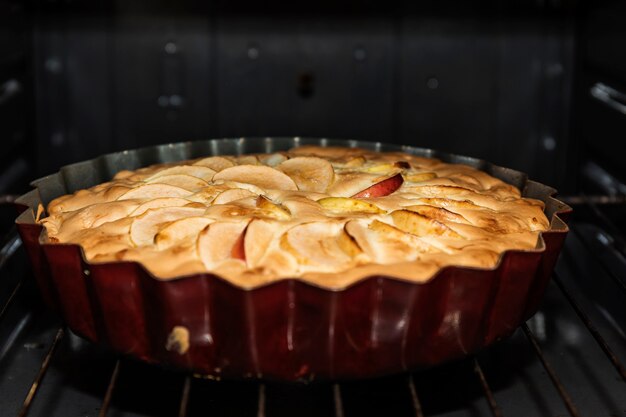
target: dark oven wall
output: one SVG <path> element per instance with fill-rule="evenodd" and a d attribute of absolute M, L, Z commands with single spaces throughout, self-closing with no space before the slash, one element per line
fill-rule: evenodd
<path fill-rule="evenodd" d="M 34 64 L 36 71 L 37 130 L 40 174 L 47 173 L 64 164 L 107 152 L 152 144 L 217 137 L 297 135 L 360 139 L 409 144 L 479 157 L 528 172 L 532 177 L 562 188 L 572 185 L 569 120 L 574 62 L 574 9 L 566 2 L 556 6 L 551 2 L 513 2 L 506 9 L 494 1 L 428 3 L 416 8 L 400 2 L 349 2 L 339 10 L 330 3 L 289 9 L 279 2 L 262 8 L 246 1 L 235 9 L 225 4 L 184 2 L 169 7 L 157 2 L 74 2 L 41 2 L 34 10 Z"/>
<path fill-rule="evenodd" d="M 33 172 L 34 156 L 32 150 L 34 146 L 34 129 L 32 128 L 34 116 L 32 94 L 33 79 L 31 61 L 32 50 L 31 33 L 29 23 L 29 15 L 20 2 L 7 0 L 0 0 L 0 143 L 2 147 L 0 153 L 0 195 L 22 191 L 28 186 L 28 180 L 37 173 Z"/>
<path fill-rule="evenodd" d="M 16 210 L 9 203 L 12 199 L 12 195 L 23 192 L 28 189 L 28 182 L 36 176 L 34 148 L 35 139 L 33 126 L 34 114 L 34 102 L 32 98 L 32 89 L 33 81 L 31 61 L 31 34 L 28 13 L 19 1 L 0 0 L 0 166 L 0 236 L 4 236 L 13 225 Z"/>
<path fill-rule="evenodd" d="M 579 133 L 582 159 L 583 186 L 592 186 L 590 192 L 605 194 L 626 194 L 626 187 L 620 184 L 626 183 L 626 171 L 623 153 L 624 132 L 626 132 L 626 50 L 626 26 L 624 22 L 626 15 L 626 1 L 608 1 L 590 2 L 587 6 L 581 28 L 580 58 L 581 66 L 576 91 L 577 101 L 575 130 Z"/>

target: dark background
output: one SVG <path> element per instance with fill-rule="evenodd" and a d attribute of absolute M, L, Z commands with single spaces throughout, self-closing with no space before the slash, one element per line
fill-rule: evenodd
<path fill-rule="evenodd" d="M 23 2 L 0 0 L 0 136 L 3 148 L 0 158 L 0 193 L 26 191 L 28 181 L 56 170 L 61 166 L 112 151 L 162 143 L 221 137 L 297 135 L 356 139 L 408 144 L 478 157 L 524 171 L 566 193 L 578 191 L 597 165 L 621 179 L 625 178 L 620 145 L 626 129 L 626 113 L 590 96 L 590 89 L 598 83 L 626 92 L 626 1 L 519 1 L 358 1 L 285 4 L 281 2 L 117 1 L 58 0 Z"/>

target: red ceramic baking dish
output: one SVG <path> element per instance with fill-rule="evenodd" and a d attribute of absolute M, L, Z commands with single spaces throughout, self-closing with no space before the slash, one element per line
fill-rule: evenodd
<path fill-rule="evenodd" d="M 367 142 L 295 138 L 248 138 L 211 140 L 164 145 L 110 154 L 64 167 L 58 173 L 33 181 L 34 189 L 17 200 L 22 212 L 16 221 L 45 301 L 60 314 L 72 331 L 89 340 L 106 346 L 117 352 L 149 362 L 219 378 L 259 378 L 289 381 L 321 379 L 351 379 L 371 377 L 434 366 L 475 352 L 510 334 L 537 310 L 568 230 L 566 220 L 572 209 L 554 198 L 555 189 L 527 179 L 525 174 L 472 158 L 446 154 L 426 149 Z M 107 181 L 119 170 L 210 155 L 273 152 L 305 144 L 359 147 L 383 151 L 401 151 L 474 166 L 519 188 L 524 196 L 543 200 L 551 228 L 541 234 L 536 250 L 505 252 L 494 269 L 446 267 L 425 283 L 409 282 L 389 276 L 369 276 L 345 288 L 329 290 L 293 277 L 250 289 L 240 288 L 211 273 L 183 276 L 167 281 L 157 279 L 139 264 L 132 262 L 88 263 L 78 245 L 40 243 L 42 228 L 35 220 L 38 205 L 46 206 L 55 197 Z"/>

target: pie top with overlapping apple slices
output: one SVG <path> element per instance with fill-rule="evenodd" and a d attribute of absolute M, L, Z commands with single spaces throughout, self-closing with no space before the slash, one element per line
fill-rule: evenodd
<path fill-rule="evenodd" d="M 243 287 L 251 287 L 282 278 L 296 277 L 330 288 L 339 288 L 368 276 L 383 275 L 419 281 L 427 280 L 443 267 L 450 265 L 490 268 L 495 267 L 502 252 L 509 250 L 533 250 L 537 248 L 539 233 L 550 228 L 541 201 L 522 197 L 517 188 L 472 167 L 396 152 L 383 153 L 353 148 L 302 146 L 285 152 L 237 156 L 216 156 L 119 172 L 111 181 L 55 199 L 48 206 L 48 216 L 40 221 L 45 226 L 44 241 L 80 244 L 89 262 L 140 261 L 156 278 L 167 279 L 196 273 L 211 272 Z"/>

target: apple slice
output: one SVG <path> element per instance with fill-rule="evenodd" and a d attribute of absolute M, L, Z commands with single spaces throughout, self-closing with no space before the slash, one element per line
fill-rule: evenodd
<path fill-rule="evenodd" d="M 113 180 L 122 180 L 130 177 L 135 174 L 135 172 L 130 170 L 122 170 L 120 171 L 119 171 L 113 176 Z"/>
<path fill-rule="evenodd" d="M 248 225 L 244 242 L 244 251 L 246 255 L 246 260 L 249 267 L 254 268 L 258 267 L 262 259 L 265 255 L 273 240 L 277 230 L 277 226 L 275 222 L 262 219 L 253 219 Z"/>
<path fill-rule="evenodd" d="M 207 207 L 205 216 L 209 217 L 234 222 L 239 222 L 241 218 L 251 217 L 255 214 L 256 208 L 254 208 L 244 205 L 229 203 L 231 204 L 215 205 L 211 205 Z"/>
<path fill-rule="evenodd" d="M 206 217 L 194 216 L 196 217 L 186 217 L 166 224 L 154 237 L 154 242 L 159 250 L 165 249 L 173 246 L 177 244 L 195 241 L 199 233 L 209 224 L 214 222 L 214 220 Z"/>
<path fill-rule="evenodd" d="M 240 155 L 235 158 L 237 165 L 259 165 L 260 163 L 258 157 L 255 155 Z"/>
<path fill-rule="evenodd" d="M 201 216 L 205 211 L 204 209 L 189 207 L 164 207 L 166 208 L 151 209 L 134 219 L 130 227 L 130 238 L 134 245 L 139 246 L 153 244 L 155 236 L 163 226 L 163 224 L 175 221 L 186 217 Z"/>
<path fill-rule="evenodd" d="M 288 220 L 291 218 L 291 214 L 288 209 L 276 204 L 263 195 L 259 195 L 256 200 L 256 206 L 271 217 L 275 218 L 279 220 Z"/>
<path fill-rule="evenodd" d="M 92 200 L 88 201 L 90 204 L 98 202 L 102 202 L 114 200 L 118 200 L 121 196 L 125 194 L 132 189 L 139 187 L 144 184 L 138 183 L 132 183 L 134 184 L 120 185 L 115 184 L 109 187 L 111 188 L 106 188 L 92 195 Z M 91 190 L 95 190 L 99 187 L 97 186 Z M 83 199 L 79 199 L 80 202 Z"/>
<path fill-rule="evenodd" d="M 357 193 L 370 187 L 381 181 L 381 179 L 387 178 L 378 174 L 355 171 L 348 171 L 344 172 L 338 171 L 335 176 L 335 180 L 332 185 L 328 188 L 327 193 L 328 195 L 340 197 L 352 197 Z"/>
<path fill-rule="evenodd" d="M 147 210 L 168 207 L 181 207 L 186 205 L 190 203 L 188 199 L 173 197 L 166 197 L 162 198 L 157 198 L 146 202 L 138 206 L 134 211 L 130 213 L 130 216 L 138 216 L 146 212 Z"/>
<path fill-rule="evenodd" d="M 263 219 L 256 218 L 251 221 L 245 230 L 243 252 L 245 255 L 245 263 L 248 268 L 260 274 L 266 274 L 269 276 L 285 276 L 288 274 L 292 276 L 298 269 L 298 264 L 294 257 L 279 247 L 279 237 L 288 229 L 292 226 L 286 223 Z M 236 252 L 241 251 L 238 248 Z"/>
<path fill-rule="evenodd" d="M 235 181 L 255 185 L 263 189 L 297 190 L 296 184 L 289 176 L 278 170 L 267 166 L 255 165 L 240 165 L 224 169 L 213 176 L 213 181 Z"/>
<path fill-rule="evenodd" d="M 332 183 L 334 179 L 334 170 L 331 164 L 326 160 L 315 157 L 295 157 L 284 162 L 277 166 L 277 169 L 283 172 L 293 179 L 299 190 L 315 192 L 321 193 L 325 192 Z"/>
<path fill-rule="evenodd" d="M 99 227 L 100 225 L 118 220 L 126 217 L 135 210 L 138 205 L 135 201 L 114 201 L 89 205 L 80 210 L 76 211 L 56 214 L 54 218 L 61 220 L 59 226 L 65 233 L 70 232 L 74 232 L 81 233 L 82 230 Z"/>
<path fill-rule="evenodd" d="M 346 162 L 341 165 L 339 165 L 343 168 L 357 168 L 362 166 L 366 163 L 366 159 L 362 156 L 355 156 L 357 157 L 352 157 L 347 160 Z"/>
<path fill-rule="evenodd" d="M 280 247 L 293 255 L 301 266 L 303 270 L 312 269 L 319 272 L 334 272 L 343 267 L 348 267 L 353 261 L 353 257 L 342 249 L 345 245 L 345 240 L 340 237 L 344 232 L 342 223 L 336 222 L 312 222 L 295 226 L 282 235 L 280 239 Z"/>
<path fill-rule="evenodd" d="M 347 231 L 345 225 L 343 229 L 340 233 L 338 237 L 338 242 L 339 246 L 342 250 L 344 252 L 353 258 L 363 253 L 362 249 L 360 247 L 356 241 Z"/>
<path fill-rule="evenodd" d="M 159 177 L 182 174 L 183 175 L 189 175 L 207 181 L 211 180 L 216 171 L 210 168 L 204 166 L 198 165 L 178 165 L 172 167 L 161 170 L 146 179 L 146 182 L 155 182 L 151 181 Z"/>
<path fill-rule="evenodd" d="M 229 188 L 238 188 L 242 189 L 247 190 L 256 195 L 260 195 L 265 193 L 265 191 L 257 186 L 252 184 L 242 182 L 232 181 L 223 181 L 223 185 L 228 187 Z"/>
<path fill-rule="evenodd" d="M 209 157 L 201 159 L 192 164 L 196 166 L 201 166 L 209 168 L 216 172 L 222 171 L 227 168 L 235 166 L 234 162 L 226 158 L 218 156 L 212 156 L 214 157 Z"/>
<path fill-rule="evenodd" d="M 375 163 L 371 165 L 363 167 L 361 170 L 366 172 L 373 173 L 388 173 L 401 171 L 406 170 L 411 168 L 410 164 L 405 161 L 397 161 L 395 162 Z"/>
<path fill-rule="evenodd" d="M 241 222 L 217 222 L 209 224 L 206 228 L 201 231 L 197 240 L 197 246 L 198 256 L 206 268 L 210 270 L 226 260 L 231 259 L 237 259 L 245 261 L 245 232 L 248 225 L 248 220 Z"/>
<path fill-rule="evenodd" d="M 413 261 L 422 253 L 434 251 L 432 247 L 411 234 L 405 233 L 397 228 L 377 220 L 375 220 L 369 223 L 365 220 L 360 219 L 349 221 L 346 225 L 345 230 L 354 240 L 357 245 L 370 260 L 374 262 L 384 264 L 409 261 Z"/>
<path fill-rule="evenodd" d="M 174 174 L 170 175 L 165 175 L 156 177 L 145 182 L 150 183 L 154 183 L 165 184 L 174 186 L 179 187 L 191 191 L 195 191 L 209 185 L 207 182 L 199 178 L 190 175 L 182 174 Z"/>
<path fill-rule="evenodd" d="M 454 238 L 463 238 L 459 234 L 443 223 L 429 218 L 416 212 L 405 210 L 397 210 L 390 214 L 394 222 L 394 225 L 403 231 L 418 236 L 434 236 L 432 235 Z"/>
<path fill-rule="evenodd" d="M 292 225 L 281 222 L 276 222 L 270 219 L 254 218 L 248 225 L 245 236 L 244 247 L 244 251 L 246 255 L 246 262 L 249 268 L 268 268 L 274 270 L 275 267 L 282 270 L 285 266 L 276 265 L 268 264 L 267 256 L 270 256 L 270 251 L 277 251 L 283 253 L 276 243 L 279 237 L 283 235 Z M 293 266 L 294 260 L 288 264 Z M 286 260 L 278 257 L 285 263 Z M 287 253 L 286 257 L 291 258 Z"/>
<path fill-rule="evenodd" d="M 368 198 L 383 197 L 391 194 L 397 190 L 404 182 L 402 174 L 396 174 L 377 183 L 357 193 L 352 196 L 354 198 Z"/>
<path fill-rule="evenodd" d="M 123 219 L 114 222 L 110 222 L 94 229 L 85 229 L 81 234 L 79 242 L 84 251 L 87 260 L 91 262 L 95 258 L 108 257 L 108 260 L 119 260 L 122 255 L 133 248 L 130 240 L 129 233 L 131 219 Z M 63 242 L 69 242 L 66 240 L 60 240 Z"/>
<path fill-rule="evenodd" d="M 192 192 L 183 188 L 171 185 L 158 183 L 151 184 L 145 184 L 127 191 L 117 198 L 118 200 L 139 199 L 152 199 L 166 197 L 183 197 L 188 196 Z"/>
<path fill-rule="evenodd" d="M 411 205 L 403 208 L 417 213 L 424 216 L 440 222 L 446 222 L 448 221 L 458 223 L 467 224 L 471 224 L 465 217 L 461 215 L 440 207 L 435 207 L 427 205 Z"/>
<path fill-rule="evenodd" d="M 233 245 L 230 253 L 232 258 L 235 259 L 241 260 L 245 262 L 246 261 L 245 244 L 245 240 L 246 228 L 238 236 L 236 240 Z"/>
<path fill-rule="evenodd" d="M 256 194 L 248 190 L 239 188 L 232 188 L 222 192 L 213 200 L 211 204 L 227 204 L 233 201 L 239 200 L 244 198 L 256 196 Z"/>
<path fill-rule="evenodd" d="M 204 187 L 196 192 L 186 197 L 188 200 L 206 205 L 212 202 L 218 195 L 224 191 L 229 190 L 227 189 L 231 188 L 224 184 L 211 184 L 210 186 Z"/>
<path fill-rule="evenodd" d="M 351 212 L 374 213 L 383 213 L 385 212 L 373 204 L 365 201 L 352 198 L 342 197 L 326 197 L 317 201 L 321 206 L 328 210 L 336 212 Z"/>
<path fill-rule="evenodd" d="M 275 153 L 265 156 L 263 156 L 260 160 L 261 163 L 268 166 L 272 167 L 276 167 L 277 166 L 288 159 L 286 155 L 283 153 L 277 152 L 279 153 Z"/>
<path fill-rule="evenodd" d="M 321 206 L 315 201 L 303 196 L 292 196 L 282 201 L 282 205 L 290 212 L 292 217 L 300 220 L 307 219 L 313 219 L 326 220 L 327 218 L 326 214 Z"/>
<path fill-rule="evenodd" d="M 420 198 L 416 201 L 422 202 L 426 204 L 440 207 L 445 208 L 449 207 L 457 209 L 467 209 L 474 210 L 483 208 L 474 203 L 470 200 L 458 200 L 447 198 L 436 198 Z"/>
<path fill-rule="evenodd" d="M 437 174 L 433 172 L 424 172 L 420 173 L 415 173 L 405 174 L 404 179 L 408 182 L 416 183 L 421 182 L 427 181 L 432 179 L 437 178 Z"/>
<path fill-rule="evenodd" d="M 474 190 L 459 186 L 448 179 L 443 178 L 437 181 L 446 182 L 443 184 L 440 183 L 436 184 L 422 184 L 412 185 L 408 188 L 410 191 L 425 197 L 431 197 L 436 198 L 439 196 L 444 195 L 448 198 L 452 198 L 459 199 L 463 197 L 469 196 L 472 198 L 492 198 L 487 196 L 482 196 Z"/>

